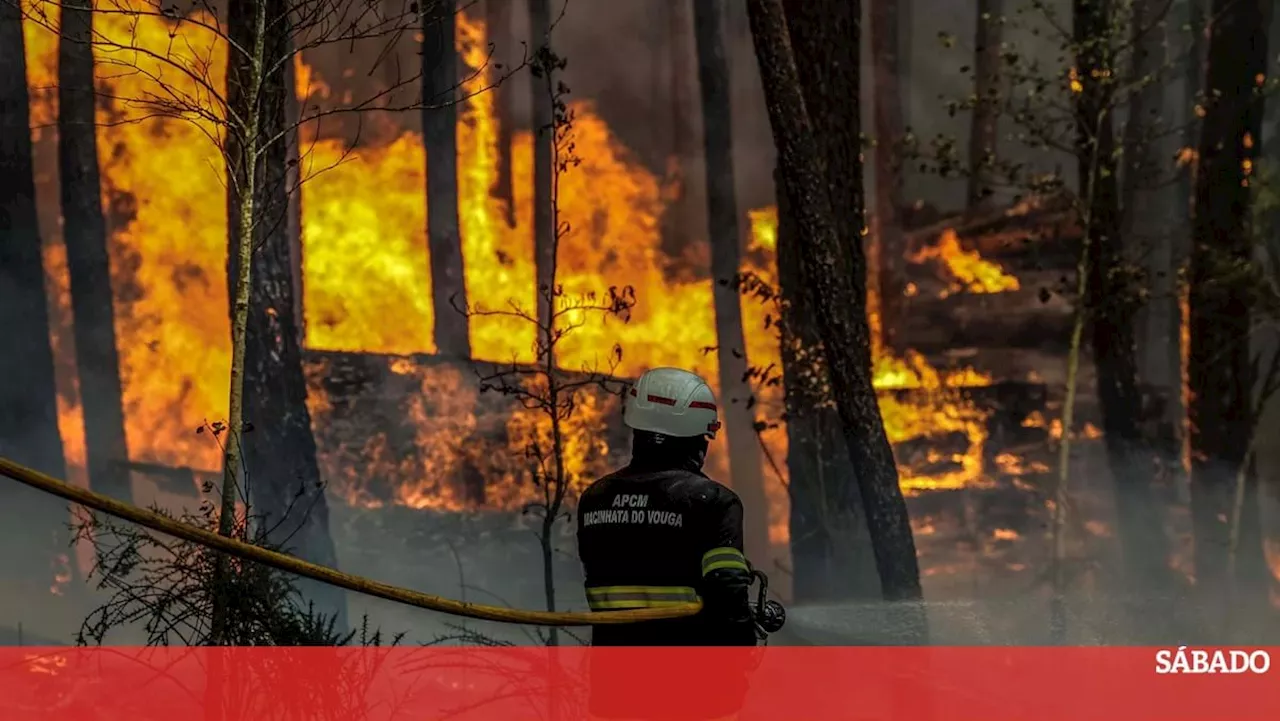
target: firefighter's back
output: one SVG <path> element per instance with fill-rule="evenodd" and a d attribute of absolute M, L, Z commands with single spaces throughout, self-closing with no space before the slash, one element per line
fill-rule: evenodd
<path fill-rule="evenodd" d="M 715 545 L 714 534 L 721 509 L 738 501 L 732 491 L 701 474 L 686 470 L 636 471 L 628 468 L 600 479 L 585 491 L 579 505 L 579 553 L 583 564 L 588 602 L 593 610 L 663 607 L 698 601 L 703 575 L 703 554 Z M 685 618 L 593 627 L 592 644 L 599 646 L 734 645 L 717 623 L 701 614 Z"/>

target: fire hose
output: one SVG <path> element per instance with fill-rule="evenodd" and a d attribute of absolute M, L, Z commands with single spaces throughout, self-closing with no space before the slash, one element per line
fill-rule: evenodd
<path fill-rule="evenodd" d="M 415 607 L 457 616 L 504 623 L 549 626 L 582 626 L 631 623 L 691 616 L 701 611 L 701 602 L 696 602 L 665 607 L 594 612 L 590 611 L 559 612 L 523 610 L 466 602 L 420 592 L 345 573 L 292 556 L 203 529 L 68 483 L 0 457 L 0 474 L 31 487 L 85 507 L 190 542 L 246 560 L 356 592 Z M 775 609 L 770 608 L 768 621 L 761 623 L 763 609 L 770 605 L 782 609 L 775 601 L 764 602 L 767 582 L 762 573 L 756 572 L 762 581 L 759 603 L 752 605 L 761 628 L 781 627 Z"/>

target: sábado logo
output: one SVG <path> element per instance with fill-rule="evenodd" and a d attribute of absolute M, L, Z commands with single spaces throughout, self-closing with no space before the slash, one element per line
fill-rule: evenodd
<path fill-rule="evenodd" d="M 1262 674 L 1269 671 L 1271 663 L 1268 651 L 1222 650 L 1190 649 L 1186 646 L 1179 646 L 1176 650 L 1162 649 L 1156 653 L 1156 674 L 1243 674 L 1247 673 Z"/>

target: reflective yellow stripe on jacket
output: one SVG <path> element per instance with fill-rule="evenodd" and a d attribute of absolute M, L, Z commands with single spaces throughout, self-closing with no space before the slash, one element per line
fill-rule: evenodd
<path fill-rule="evenodd" d="M 723 569 L 732 569 L 750 572 L 750 567 L 743 553 L 737 549 L 730 547 L 718 547 L 710 550 L 703 555 L 701 567 L 704 576 L 713 571 Z"/>
<path fill-rule="evenodd" d="M 586 593 L 589 606 L 593 611 L 667 607 L 699 602 L 699 596 L 694 588 L 678 586 L 602 586 L 586 588 Z"/>

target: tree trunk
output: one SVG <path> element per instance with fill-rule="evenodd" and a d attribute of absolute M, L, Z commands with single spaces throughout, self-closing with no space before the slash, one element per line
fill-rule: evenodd
<path fill-rule="evenodd" d="M 248 318 L 250 314 L 253 244 L 236 241 L 243 234 L 257 231 L 259 179 L 257 160 L 261 146 L 261 105 L 259 101 L 264 80 L 267 15 L 266 0 L 246 0 L 230 4 L 228 35 L 237 42 L 236 50 L 228 55 L 227 76 L 229 114 L 224 153 L 227 165 L 228 259 L 227 277 L 231 327 L 231 360 L 227 427 L 223 438 L 223 479 L 218 520 L 218 534 L 229 537 L 245 535 L 237 519 L 237 501 L 247 500 L 244 443 L 244 396 Z M 213 589 L 210 636 L 210 645 L 225 645 L 230 637 L 230 625 L 235 622 L 229 617 L 228 578 L 234 571 L 225 553 L 217 557 L 212 582 Z"/>
<path fill-rule="evenodd" d="M 861 20 L 859 7 L 851 2 L 825 7 L 806 0 L 782 0 L 795 66 L 806 70 L 800 74 L 800 86 L 808 111 L 809 126 L 813 131 L 833 207 L 844 209 L 834 217 L 836 235 L 843 251 L 840 259 L 848 264 L 846 272 L 856 280 L 854 288 L 861 308 L 867 303 L 865 281 L 868 269 L 864 252 L 865 224 L 861 124 L 860 115 L 848 99 L 861 97 L 859 29 Z M 871 364 L 871 354 L 868 348 L 862 363 Z"/>
<path fill-rule="evenodd" d="M 64 450 L 57 423 L 58 411 L 41 240 L 38 224 L 31 136 L 29 128 L 29 104 L 21 13 L 17 3 L 0 3 L 0 176 L 5 180 L 0 185 L 0 327 L 6 331 L 6 350 L 0 357 L 0 455 L 58 477 L 65 477 Z M 52 581 L 54 554 L 65 552 L 68 519 L 64 503 L 8 480 L 0 484 L 0 508 L 7 509 L 9 539 L 0 552 L 0 565 L 9 579 L 38 577 L 41 584 Z"/>
<path fill-rule="evenodd" d="M 1142 0 L 1133 6 L 1135 16 L 1133 42 L 1135 49 L 1131 74 L 1133 80 L 1152 79 L 1131 99 L 1124 144 L 1126 165 L 1123 172 L 1122 235 L 1133 259 L 1143 266 L 1148 300 L 1139 308 L 1136 323 L 1138 343 L 1138 379 L 1149 392 L 1147 421 L 1155 455 L 1168 476 L 1181 461 L 1177 440 L 1182 412 L 1180 354 L 1180 312 L 1178 292 L 1179 235 L 1186 223 L 1169 222 L 1189 206 L 1189 193 L 1176 200 L 1177 189 L 1167 184 L 1170 160 L 1176 156 L 1176 143 L 1164 118 L 1167 105 L 1165 87 L 1160 76 L 1167 64 L 1165 25 L 1169 7 L 1160 0 Z"/>
<path fill-rule="evenodd" d="M 879 595 L 880 587 L 855 475 L 852 470 L 822 353 L 822 339 L 816 314 L 808 304 L 795 218 L 779 177 L 776 181 L 779 219 L 778 270 L 783 302 L 784 357 L 783 366 L 788 424 L 788 474 L 790 482 L 795 598 L 858 598 Z M 801 74 L 801 89 L 810 111 L 809 120 L 825 166 L 825 176 L 834 207 L 850 209 L 834 217 L 839 244 L 850 251 L 844 257 L 850 277 L 866 279 L 867 264 L 861 252 L 864 228 L 860 122 L 857 112 L 843 112 L 847 99 L 860 97 L 860 68 L 857 8 L 846 3 L 826 8 L 804 0 L 785 0 L 784 7 L 797 66 L 824 70 Z M 865 287 L 857 286 L 860 301 L 866 302 Z M 870 351 L 862 362 L 871 364 Z"/>
<path fill-rule="evenodd" d="M 1075 62 L 1083 89 L 1077 96 L 1077 136 L 1076 155 L 1080 202 L 1086 205 L 1088 241 L 1086 312 L 1092 333 L 1091 338 L 1108 465 L 1114 479 L 1122 552 L 1131 583 L 1141 589 L 1164 586 L 1167 563 L 1162 519 L 1152 493 L 1154 465 L 1140 425 L 1142 400 L 1137 383 L 1135 316 L 1141 301 L 1139 280 L 1123 248 L 1114 117 L 1114 87 L 1104 79 L 1116 76 L 1110 38 L 1113 7 L 1110 0 L 1075 0 L 1074 24 L 1079 52 Z"/>
<path fill-rule="evenodd" d="M 1190 31 L 1190 43 L 1184 65 L 1185 117 L 1180 117 L 1183 123 L 1182 141 L 1185 149 L 1197 149 L 1200 137 L 1201 123 L 1194 109 L 1200 101 L 1204 89 L 1205 77 L 1204 73 L 1207 47 L 1207 30 L 1206 3 L 1210 0 L 1185 0 L 1185 22 Z M 1196 162 L 1185 164 L 1184 171 L 1179 174 L 1179 196 L 1185 201 L 1179 204 L 1180 213 L 1177 219 L 1186 221 L 1189 227 L 1192 216 L 1190 209 L 1194 206 Z"/>
<path fill-rule="evenodd" d="M 1194 235 L 1190 261 L 1190 341 L 1189 364 L 1192 471 L 1192 515 L 1195 534 L 1196 586 L 1210 591 L 1224 587 L 1228 534 L 1229 498 L 1253 428 L 1251 408 L 1253 378 L 1250 356 L 1250 289 L 1239 270 L 1253 260 L 1253 238 L 1250 225 L 1251 202 L 1246 161 L 1253 164 L 1260 135 L 1263 105 L 1255 93 L 1267 69 L 1267 31 L 1263 0 L 1213 0 L 1207 53 L 1206 94 L 1210 97 L 1203 120 L 1195 188 Z"/>
<path fill-rule="evenodd" d="M 969 210 L 974 211 L 986 204 L 993 192 L 993 167 L 998 156 L 998 124 L 1002 92 L 1000 77 L 1000 48 L 1003 32 L 1003 0 L 978 0 L 975 37 L 974 100 L 975 104 L 971 118 L 969 153 L 970 173 L 968 179 L 967 198 Z"/>
<path fill-rule="evenodd" d="M 1151 79 L 1131 100 L 1124 144 L 1126 165 L 1123 171 L 1122 232 L 1131 262 L 1142 264 L 1147 301 L 1136 310 L 1135 327 L 1137 379 L 1150 395 L 1143 403 L 1145 432 L 1150 433 L 1146 453 L 1167 475 L 1181 464 L 1177 440 L 1182 413 L 1180 351 L 1181 342 L 1178 273 L 1177 227 L 1168 221 L 1177 214 L 1174 187 L 1167 186 L 1170 159 L 1176 156 L 1176 146 L 1163 119 L 1167 104 L 1164 84 L 1159 78 L 1167 64 L 1165 24 L 1169 6 L 1158 0 L 1142 0 L 1134 5 L 1133 62 L 1130 75 L 1137 81 Z M 1164 509 L 1154 491 L 1154 477 L 1149 477 L 1150 489 L 1132 502 L 1151 504 L 1138 510 L 1149 517 L 1128 520 L 1148 536 L 1147 558 L 1133 560 L 1144 563 L 1145 568 L 1134 569 L 1135 581 L 1155 582 L 1154 591 L 1163 598 L 1171 591 L 1167 564 L 1168 540 L 1163 529 Z"/>
<path fill-rule="evenodd" d="M 235 166 L 242 174 L 233 187 L 246 188 L 245 175 L 253 166 L 255 195 L 251 229 L 246 227 L 233 215 L 229 227 L 229 257 L 238 258 L 241 243 L 250 238 L 253 257 L 245 340 L 244 382 L 245 460 L 247 494 L 269 542 L 311 562 L 336 568 L 336 550 L 330 533 L 328 508 L 317 460 L 308 407 L 296 312 L 296 287 L 289 229 L 288 142 L 285 133 L 289 88 L 281 59 L 288 56 L 291 30 L 284 15 L 288 6 L 283 0 L 265 0 L 267 22 L 263 44 L 264 67 L 279 69 L 262 77 L 256 103 L 259 109 L 259 159 L 252 166 L 246 161 Z M 336 618 L 339 629 L 347 627 L 345 592 L 324 583 L 299 582 L 305 596 L 319 611 Z M 231 102 L 239 105 L 253 101 L 237 92 L 238 87 L 249 87 L 250 67 L 230 67 L 228 77 L 242 82 L 229 84 Z M 229 27 L 231 39 L 246 48 L 255 46 L 254 28 L 235 23 Z M 236 0 L 230 11 L 252 17 L 252 9 L 245 0 Z M 233 284 L 238 278 L 238 268 L 231 266 Z"/>
<path fill-rule="evenodd" d="M 456 22 L 453 0 L 432 0 L 426 3 L 423 14 L 422 70 L 424 107 L 422 111 L 423 135 L 427 159 L 427 232 L 433 296 L 434 338 L 437 354 L 466 360 L 471 357 L 468 317 L 463 313 L 467 300 L 458 208 L 457 167 L 457 120 L 456 89 L 459 83 L 458 58 L 455 46 Z"/>
<path fill-rule="evenodd" d="M 800 603 L 878 598 L 881 591 L 856 479 L 851 469 L 838 413 L 831 398 L 818 328 L 805 296 L 797 231 L 790 205 L 777 178 L 778 197 L 777 264 L 782 303 L 781 318 L 782 367 L 788 447 L 787 456 L 793 600 Z"/>
<path fill-rule="evenodd" d="M 539 473 L 551 472 L 540 484 L 543 496 L 543 515 L 539 538 L 543 562 L 544 597 L 547 611 L 556 611 L 556 592 L 554 566 L 555 544 L 553 533 L 569 489 L 565 460 L 565 441 L 562 412 L 566 407 L 566 395 L 575 392 L 572 388 L 566 389 L 557 364 L 556 347 L 560 336 L 555 325 L 556 313 L 551 304 L 555 297 L 553 290 L 538 296 L 546 302 L 547 322 L 538 324 L 538 342 L 543 351 L 537 359 L 545 384 L 544 409 L 548 414 L 551 436 L 551 469 L 539 462 Z M 550 117 L 544 133 L 549 140 L 549 153 L 553 163 L 548 163 L 550 177 L 547 183 L 547 209 L 550 217 L 549 224 L 553 230 L 546 249 L 546 277 L 550 288 L 554 289 L 558 281 L 558 249 L 563 235 L 560 211 L 561 172 L 574 161 L 572 147 L 564 149 L 560 132 L 566 127 L 567 117 L 557 113 Z M 564 94 L 558 74 L 560 67 L 545 53 L 538 60 L 533 86 L 541 89 L 553 106 L 561 102 Z M 559 630 L 552 627 L 545 638 L 548 646 L 559 646 Z M 549 700 L 549 707 L 555 709 L 557 699 L 554 694 Z M 546 40 L 549 46 L 550 34 L 543 34 Z"/>
<path fill-rule="evenodd" d="M 305 284 L 302 216 L 301 169 L 301 150 L 298 124 L 302 116 L 302 110 L 296 90 L 297 80 L 295 64 L 301 57 L 300 52 L 297 57 L 287 60 L 285 70 L 285 118 L 290 127 L 286 134 L 287 150 L 287 161 L 286 182 L 289 189 L 288 202 L 288 220 L 287 237 L 290 250 L 290 261 L 294 290 L 294 317 L 296 321 L 298 342 L 301 348 L 306 346 L 306 325 L 307 321 L 304 302 Z M 287 40 L 292 56 L 292 36 Z"/>
<path fill-rule="evenodd" d="M 505 220 L 511 229 L 516 226 L 511 157 L 514 126 L 513 90 L 508 77 L 490 91 L 494 94 L 494 107 L 498 126 L 497 149 L 497 180 L 491 191 L 491 197 L 503 203 L 506 210 Z M 514 0 L 485 0 L 485 21 L 489 42 L 493 49 L 491 59 L 496 77 L 509 76 L 514 56 L 515 43 L 512 28 L 512 13 Z"/>
<path fill-rule="evenodd" d="M 60 25 L 58 142 L 60 188 L 74 324 L 76 358 L 84 422 L 88 477 L 92 488 L 126 502 L 133 502 L 130 476 L 124 465 L 128 460 L 119 360 L 115 336 L 113 302 L 106 224 L 102 210 L 95 119 L 94 66 L 91 43 L 93 10 L 63 3 Z"/>
<path fill-rule="evenodd" d="M 328 512 L 320 481 L 308 411 L 294 296 L 296 289 L 289 237 L 287 169 L 289 142 L 284 130 L 288 89 L 283 59 L 289 51 L 288 5 L 281 0 L 236 0 L 229 7 L 228 38 L 243 51 L 228 55 L 228 102 L 240 120 L 229 127 L 227 143 L 228 180 L 228 277 L 232 322 L 232 379 L 220 533 L 228 536 L 238 531 L 234 526 L 235 500 L 245 498 L 268 540 L 309 561 L 335 565 L 334 547 L 328 533 Z M 315 604 L 316 611 L 334 617 L 338 630 L 347 627 L 344 594 L 335 589 L 308 582 L 298 584 L 305 598 Z M 233 619 L 226 617 L 227 600 L 215 595 L 211 639 L 214 644 L 225 643 Z M 220 556 L 217 574 L 232 572 Z"/>
<path fill-rule="evenodd" d="M 1207 0 L 1184 0 L 1185 15 L 1181 18 L 1190 30 L 1189 37 L 1190 44 L 1183 62 L 1183 97 L 1180 111 L 1173 116 L 1182 128 L 1180 157 L 1182 161 L 1176 180 L 1176 201 L 1173 215 L 1175 226 L 1181 230 L 1172 236 L 1174 268 L 1178 274 L 1174 284 L 1177 298 L 1177 345 L 1169 351 L 1175 354 L 1179 385 L 1175 419 L 1178 460 L 1175 479 L 1178 502 L 1190 504 L 1189 346 L 1189 264 L 1194 232 L 1193 224 L 1195 197 L 1195 186 L 1198 164 L 1197 156 L 1202 122 L 1196 113 L 1204 88 L 1204 65 L 1207 46 Z"/>
<path fill-rule="evenodd" d="M 722 30 L 722 0 L 694 0 L 694 29 L 703 120 L 708 214 L 717 338 L 721 404 L 723 408 L 732 483 L 745 508 L 745 538 L 747 555 L 763 567 L 771 558 L 768 530 L 768 507 L 761 464 L 760 441 L 756 434 L 754 414 L 749 404 L 753 392 L 747 379 L 748 367 L 737 278 L 740 268 L 740 238 L 732 147 L 731 96 L 729 72 Z"/>
<path fill-rule="evenodd" d="M 544 83 L 536 79 L 531 83 L 534 139 L 534 241 L 537 289 L 537 316 L 540 327 L 549 327 L 552 322 L 553 311 L 552 302 L 556 245 L 556 232 L 552 202 L 554 128 L 553 123 L 553 102 Z M 550 0 L 529 0 L 529 9 L 532 47 L 536 50 L 543 48 L 551 49 L 550 27 L 551 17 Z"/>
<path fill-rule="evenodd" d="M 872 381 L 870 363 L 870 332 L 862 296 L 862 276 L 844 271 L 861 264 L 859 247 L 843 245 L 836 230 L 832 200 L 799 83 L 799 75 L 791 50 L 786 20 L 780 0 L 750 0 L 747 7 L 786 198 L 793 205 L 798 236 L 804 240 L 799 249 L 809 300 L 817 310 L 826 360 L 853 470 L 857 475 L 885 599 L 915 601 L 922 597 L 915 545 L 891 447 L 886 435 Z M 912 641 L 923 643 L 928 633 L 922 607 L 913 605 L 911 616 L 903 626 Z M 842 112 L 846 121 L 858 112 L 856 96 L 835 107 L 815 108 L 815 114 Z M 856 50 L 857 31 L 849 33 L 848 40 Z M 822 72 L 817 68 L 805 68 L 810 72 Z"/>
<path fill-rule="evenodd" d="M 903 204 L 903 185 L 899 146 L 905 134 L 903 119 L 899 65 L 899 38 L 898 8 L 894 0 L 871 0 L 870 8 L 874 124 L 875 145 L 873 153 L 875 173 L 875 241 L 879 246 L 878 286 L 881 337 L 886 347 L 901 350 L 898 340 L 905 300 L 905 238 L 901 223 Z"/>

